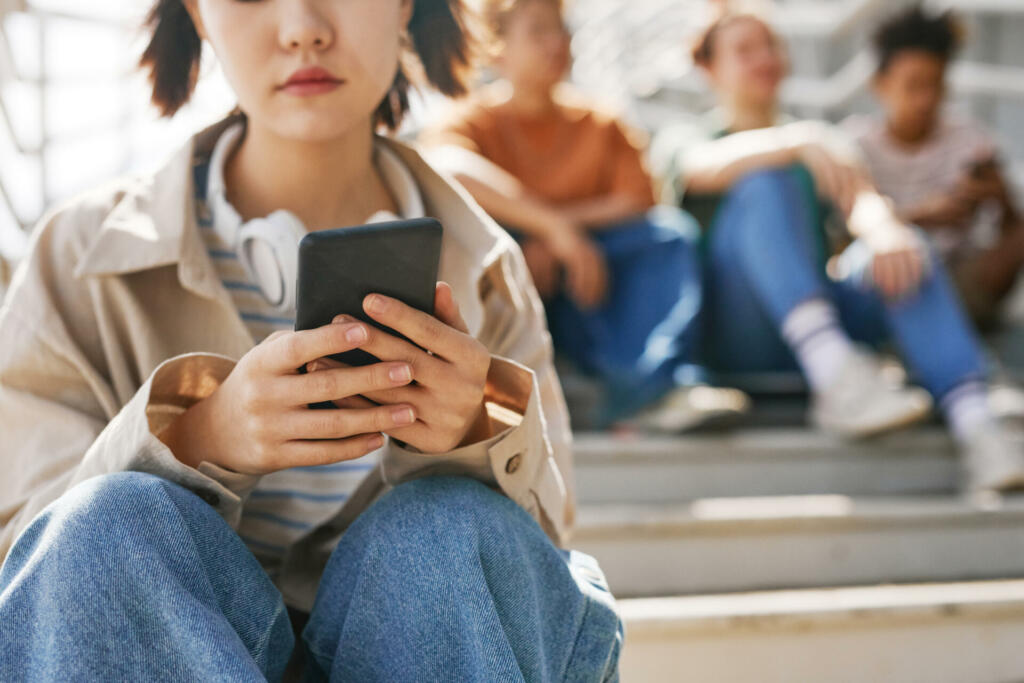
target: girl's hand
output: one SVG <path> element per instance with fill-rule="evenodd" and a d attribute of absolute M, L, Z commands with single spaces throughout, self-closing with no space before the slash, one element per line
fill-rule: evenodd
<path fill-rule="evenodd" d="M 393 390 L 411 383 L 410 365 L 401 359 L 358 368 L 339 367 L 301 375 L 296 369 L 329 355 L 367 346 L 370 326 L 358 323 L 330 324 L 314 330 L 275 333 L 247 353 L 213 394 L 193 406 L 159 436 L 181 462 L 196 468 L 203 460 L 245 474 L 263 474 L 294 467 L 325 464 L 362 457 L 384 445 L 382 433 L 415 423 L 417 408 L 399 399 L 383 407 L 350 399 L 372 392 Z M 308 404 L 336 400 L 343 408 L 336 410 L 311 410 Z"/>
<path fill-rule="evenodd" d="M 407 337 L 413 343 L 369 326 L 369 340 L 359 347 L 380 359 L 383 365 L 401 364 L 410 369 L 412 384 L 386 389 L 374 388 L 362 392 L 363 396 L 389 410 L 396 406 L 412 406 L 416 419 L 413 424 L 385 428 L 384 433 L 425 453 L 444 453 L 466 444 L 479 442 L 490 436 L 483 400 L 491 357 L 486 347 L 470 335 L 453 296 L 450 286 L 442 282 L 437 285 L 435 296 L 435 318 L 392 298 L 377 294 L 369 295 L 364 302 L 364 309 L 371 318 Z"/>

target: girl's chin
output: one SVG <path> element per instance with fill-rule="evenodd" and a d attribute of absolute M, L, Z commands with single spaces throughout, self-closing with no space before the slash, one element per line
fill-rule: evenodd
<path fill-rule="evenodd" d="M 351 131 L 357 127 L 369 130 L 373 112 L 354 112 L 341 110 L 337 107 L 317 107 L 295 107 L 277 108 L 271 112 L 265 112 L 263 116 L 250 114 L 250 119 L 262 120 L 263 126 L 275 132 L 281 137 L 312 142 L 335 139 Z"/>

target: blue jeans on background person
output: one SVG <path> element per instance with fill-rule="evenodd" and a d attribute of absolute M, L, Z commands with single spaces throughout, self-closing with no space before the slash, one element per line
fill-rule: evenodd
<path fill-rule="evenodd" d="M 811 185 L 802 181 L 799 169 L 755 171 L 739 181 L 722 203 L 706 238 L 705 261 L 706 360 L 716 371 L 740 373 L 797 369 L 796 360 L 779 332 L 786 317 L 798 304 L 820 297 L 834 303 L 846 332 L 856 341 L 876 346 L 892 339 L 900 349 L 912 376 L 938 400 L 963 381 L 984 379 L 987 373 L 985 356 L 940 260 L 931 256 L 924 278 L 915 292 L 897 301 L 887 301 L 871 285 L 870 270 L 872 255 L 863 242 L 854 242 L 839 258 L 843 279 L 835 280 L 826 275 L 820 230 L 812 213 L 816 202 Z"/>
<path fill-rule="evenodd" d="M 606 302 L 593 310 L 581 310 L 564 291 L 544 303 L 555 349 L 573 361 L 583 371 L 599 378 L 608 392 L 599 422 L 603 427 L 658 400 L 676 386 L 704 381 L 704 371 L 695 363 L 701 334 L 700 322 L 703 294 L 698 248 L 699 228 L 686 213 L 671 207 L 657 207 L 633 221 L 588 233 L 606 258 L 610 282 Z"/>
<path fill-rule="evenodd" d="M 462 681 L 615 681 L 623 630 L 596 563 L 588 556 L 557 550 L 532 518 L 512 501 L 470 478 L 429 478 L 406 483 L 389 492 L 357 519 L 333 552 L 302 638 L 307 681 L 457 680 Z M 210 506 L 182 487 L 152 475 L 128 472 L 95 477 L 78 485 L 44 510 L 18 538 L 0 572 L 0 670 L 4 681 L 41 680 L 281 680 L 296 641 L 282 596 L 240 538 Z"/>

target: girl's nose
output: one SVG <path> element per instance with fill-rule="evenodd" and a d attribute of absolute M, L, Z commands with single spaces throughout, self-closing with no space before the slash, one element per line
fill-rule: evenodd
<path fill-rule="evenodd" d="M 334 32 L 330 20 L 314 7 L 316 3 L 309 0 L 296 0 L 292 2 L 282 2 L 279 38 L 282 47 L 288 50 L 305 49 L 324 50 L 333 42 Z"/>

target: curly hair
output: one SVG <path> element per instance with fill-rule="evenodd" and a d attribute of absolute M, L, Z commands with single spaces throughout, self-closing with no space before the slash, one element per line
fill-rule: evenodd
<path fill-rule="evenodd" d="M 878 57 L 877 72 L 883 73 L 899 53 L 910 50 L 923 51 L 933 55 L 944 61 L 949 61 L 955 54 L 961 43 L 962 29 L 958 19 L 949 11 L 932 16 L 927 13 L 922 6 L 917 5 L 892 17 L 880 25 L 873 36 L 873 45 Z"/>

